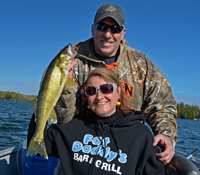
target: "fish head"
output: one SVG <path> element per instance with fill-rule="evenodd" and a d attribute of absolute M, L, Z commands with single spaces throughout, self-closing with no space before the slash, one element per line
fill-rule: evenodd
<path fill-rule="evenodd" d="M 66 61 L 73 60 L 77 53 L 73 48 L 71 44 L 68 44 L 65 48 L 61 50 L 60 58 Z"/>

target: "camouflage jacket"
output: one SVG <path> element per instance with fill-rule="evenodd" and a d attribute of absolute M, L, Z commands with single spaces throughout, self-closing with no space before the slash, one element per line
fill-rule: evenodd
<path fill-rule="evenodd" d="M 125 91 L 132 100 L 132 104 L 136 110 L 145 112 L 145 117 L 147 122 L 152 129 L 155 135 L 160 134 L 168 136 L 173 142 L 177 140 L 177 124 L 175 119 L 177 112 L 176 106 L 176 102 L 172 94 L 171 88 L 168 82 L 164 76 L 161 72 L 149 58 L 143 53 L 128 46 L 126 41 L 124 38 L 120 45 L 120 53 L 117 60 L 118 66 L 113 66 L 114 69 L 119 75 Z M 78 53 L 75 59 L 77 62 L 73 69 L 73 77 L 78 85 L 78 89 L 66 89 L 62 94 L 56 106 L 56 110 L 58 117 L 58 121 L 62 124 L 67 122 L 72 119 L 73 115 L 71 114 L 76 110 L 76 114 L 82 113 L 86 113 L 85 98 L 83 91 L 83 88 L 90 72 L 93 68 L 108 66 L 106 63 L 100 60 L 94 56 L 93 47 L 93 38 L 92 38 L 82 43 L 77 43 L 74 48 Z M 78 90 L 75 97 L 74 93 Z M 76 102 L 76 109 L 74 106 Z"/>

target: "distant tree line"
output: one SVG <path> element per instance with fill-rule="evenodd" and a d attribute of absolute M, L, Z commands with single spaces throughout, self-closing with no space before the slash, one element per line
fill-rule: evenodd
<path fill-rule="evenodd" d="M 31 102 L 37 97 L 34 95 L 24 95 L 19 93 L 7 91 L 0 91 L 0 99 L 3 99 L 16 101 Z"/>
<path fill-rule="evenodd" d="M 180 103 L 178 103 L 177 106 L 177 118 L 184 119 L 200 119 L 200 108 L 196 105 L 191 105 L 185 104 L 182 102 Z"/>
<path fill-rule="evenodd" d="M 177 118 L 184 119 L 200 119 L 200 108 L 196 105 L 192 105 L 184 104 L 182 101 L 181 103 L 177 103 Z M 7 91 L 0 91 L 0 99 L 12 100 L 16 101 L 31 102 L 37 97 L 34 95 L 24 95 L 19 93 Z"/>

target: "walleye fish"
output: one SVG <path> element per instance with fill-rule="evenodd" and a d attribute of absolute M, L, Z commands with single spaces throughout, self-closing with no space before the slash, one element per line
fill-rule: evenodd
<path fill-rule="evenodd" d="M 65 47 L 65 48 L 61 50 L 59 54 L 53 59 L 44 73 L 41 81 L 40 88 L 37 98 L 35 102 L 33 102 L 32 107 L 34 111 L 36 120 L 36 129 L 34 134 L 28 146 L 27 153 L 26 155 L 35 155 L 39 153 L 44 158 L 48 159 L 48 154 L 47 156 L 46 148 L 43 135 L 45 126 L 48 120 L 52 123 L 53 122 L 57 122 L 54 107 L 60 96 L 65 86 L 72 87 L 76 87 L 76 83 L 70 78 L 67 78 L 68 74 L 69 67 L 72 59 L 75 57 L 76 53 L 72 48 L 71 44 L 70 44 Z"/>

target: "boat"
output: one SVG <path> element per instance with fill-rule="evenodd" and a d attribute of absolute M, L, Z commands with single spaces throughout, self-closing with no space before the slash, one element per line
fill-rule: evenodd
<path fill-rule="evenodd" d="M 194 156 L 198 151 L 196 148 L 193 152 L 188 155 L 182 152 L 175 150 L 175 155 L 171 161 L 170 164 L 171 164 L 176 168 L 177 174 L 178 175 L 200 175 L 200 159 L 199 159 Z"/>
<path fill-rule="evenodd" d="M 22 175 L 22 147 L 13 147 L 3 150 L 0 151 L 0 169 L 1 175 Z"/>
<path fill-rule="evenodd" d="M 19 147 L 14 147 L 10 148 L 0 151 L 0 175 L 36 175 L 34 174 L 41 175 L 47 174 L 50 175 L 54 175 L 54 170 L 56 167 L 58 162 L 58 158 L 53 157 L 49 157 L 48 160 L 43 158 L 39 156 L 26 156 L 26 153 L 27 149 L 23 148 L 23 146 Z"/>
<path fill-rule="evenodd" d="M 197 150 L 196 148 L 193 152 L 188 155 L 182 152 L 178 151 L 177 150 L 175 155 L 183 156 L 184 157 L 191 161 L 200 171 L 200 159 L 199 159 L 193 156 L 199 151 Z"/>
<path fill-rule="evenodd" d="M 1 175 L 30 175 L 34 174 L 41 175 L 45 174 L 52 175 L 54 174 L 54 170 L 57 165 L 58 159 L 56 158 L 51 157 L 47 160 L 38 156 L 26 156 L 26 150 L 27 149 L 22 146 L 20 147 L 14 147 L 10 148 L 0 151 L 0 169 Z M 175 167 L 177 171 L 177 175 L 200 175 L 200 159 L 194 157 L 195 153 L 199 150 L 195 150 L 195 151 L 188 155 L 179 151 L 174 151 L 176 152 L 174 157 L 171 162 L 171 164 Z"/>

